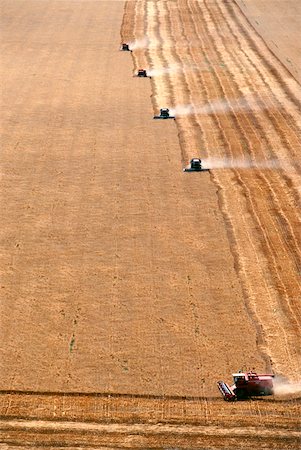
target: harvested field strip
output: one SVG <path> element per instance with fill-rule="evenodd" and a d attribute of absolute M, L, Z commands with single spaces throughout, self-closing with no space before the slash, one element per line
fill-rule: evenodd
<path fill-rule="evenodd" d="M 211 176 L 218 189 L 219 200 L 237 273 L 244 293 L 245 304 L 257 330 L 259 346 L 269 368 L 271 362 L 274 370 L 295 380 L 301 370 L 300 343 L 301 339 L 300 280 L 299 273 L 301 265 L 300 238 L 300 157 L 301 146 L 300 121 L 300 94 L 297 83 L 269 50 L 240 11 L 235 2 L 206 1 L 198 2 L 187 0 L 146 2 L 138 0 L 126 4 L 127 19 L 136 25 L 132 30 L 128 21 L 122 30 L 125 40 L 128 32 L 137 38 L 147 34 L 150 44 L 146 49 L 134 53 L 134 67 L 168 68 L 178 67 L 152 79 L 154 109 L 164 106 L 189 105 L 196 106 L 201 113 L 187 113 L 187 107 L 177 118 L 183 165 L 192 157 L 215 158 L 232 162 L 233 169 L 213 170 Z M 249 161 L 251 169 L 239 169 L 237 161 Z M 271 160 L 275 162 L 274 169 L 263 168 Z"/>
<path fill-rule="evenodd" d="M 192 445 L 192 449 L 201 443 L 203 449 L 207 444 L 211 448 L 212 441 L 221 448 L 225 448 L 230 444 L 234 445 L 244 439 L 248 440 L 244 448 L 251 448 L 252 444 L 261 449 L 267 442 L 273 441 L 270 448 L 276 448 L 276 443 L 284 448 L 293 448 L 293 445 L 297 445 L 301 436 L 301 432 L 284 430 L 265 430 L 255 427 L 245 427 L 223 428 L 212 426 L 170 425 L 160 424 L 156 425 L 152 424 L 94 424 L 50 421 L 46 422 L 40 421 L 0 421 L 0 428 L 5 435 L 6 442 L 13 445 L 33 445 L 51 446 L 69 446 L 73 445 L 87 447 L 92 446 L 91 441 L 95 447 L 110 442 L 110 447 L 117 444 L 124 448 L 131 446 L 131 448 L 139 448 L 147 442 L 148 448 L 155 448 L 159 445 L 166 445 L 177 444 L 181 440 L 182 445 Z"/>
<path fill-rule="evenodd" d="M 264 428 L 285 428 L 297 430 L 300 423 L 299 413 L 300 409 L 300 398 L 284 399 L 273 399 L 253 400 L 249 402 L 228 403 L 219 398 L 190 397 L 160 396 L 107 393 L 38 393 L 14 392 L 14 393 L 1 393 L 1 406 L 0 415 L 3 420 L 16 418 L 30 420 L 80 421 L 95 422 L 140 423 L 164 423 L 210 425 L 226 427 L 233 427 L 237 426 L 250 427 L 254 425 L 254 420 Z M 206 402 L 210 402 L 209 410 L 205 407 Z M 258 414 L 260 410 L 260 419 L 258 422 Z"/>

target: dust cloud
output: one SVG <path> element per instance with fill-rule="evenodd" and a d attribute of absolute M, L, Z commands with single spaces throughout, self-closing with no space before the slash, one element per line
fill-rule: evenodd
<path fill-rule="evenodd" d="M 152 68 L 147 70 L 148 75 L 153 77 L 165 75 L 163 74 L 171 74 L 183 71 L 183 67 L 179 65 L 171 65 L 173 66 L 157 68 Z"/>
<path fill-rule="evenodd" d="M 198 70 L 198 66 L 184 66 L 179 64 L 175 64 L 168 67 L 153 68 L 149 69 L 148 70 L 148 74 L 153 77 L 160 76 L 167 74 L 173 74 L 187 72 Z"/>
<path fill-rule="evenodd" d="M 230 100 L 222 99 L 218 99 L 204 105 L 195 105 L 191 104 L 183 105 L 177 105 L 173 108 L 170 108 L 170 112 L 174 115 L 183 116 L 194 114 L 205 114 L 207 115 L 219 113 L 224 113 L 238 111 L 242 110 L 248 112 L 260 111 L 268 108 L 269 104 L 266 99 L 264 102 L 259 97 L 252 96 L 235 99 L 228 99 Z"/>
<path fill-rule="evenodd" d="M 188 104 L 186 105 L 178 105 L 173 108 L 169 108 L 170 114 L 174 116 L 185 116 L 193 114 L 196 114 L 196 108 L 192 105 Z"/>
<path fill-rule="evenodd" d="M 145 38 L 135 40 L 128 43 L 130 50 L 133 50 L 145 48 L 149 46 L 149 40 L 146 36 Z"/>
<path fill-rule="evenodd" d="M 138 39 L 134 41 L 132 41 L 128 43 L 130 50 L 135 50 L 139 49 L 152 48 L 156 47 L 159 45 L 159 41 L 153 39 L 151 40 L 147 37 L 143 37 L 145 38 Z"/>
<path fill-rule="evenodd" d="M 222 157 L 221 158 L 215 157 L 209 157 L 201 160 L 204 168 L 215 169 L 228 169 L 226 168 L 235 169 L 233 168 L 242 169 L 252 169 L 256 168 L 263 169 L 276 169 L 280 167 L 280 162 L 275 159 L 261 161 L 246 159 L 248 158 L 240 158 L 242 159 Z"/>
<path fill-rule="evenodd" d="M 275 377 L 274 381 L 273 382 L 274 389 L 274 393 L 276 396 L 280 396 L 296 394 L 301 394 L 301 381 L 296 383 L 290 383 L 290 382 L 279 377 Z"/>

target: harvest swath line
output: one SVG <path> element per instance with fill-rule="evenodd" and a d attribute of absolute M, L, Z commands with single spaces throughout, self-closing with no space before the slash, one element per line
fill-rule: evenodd
<path fill-rule="evenodd" d="M 4 395 L 20 395 L 51 396 L 62 397 L 66 396 L 75 397 L 94 397 L 117 398 L 139 398 L 159 400 L 174 400 L 197 401 L 201 400 L 220 401 L 219 396 L 213 397 L 203 396 L 167 395 L 145 394 L 126 393 L 106 392 L 77 392 L 73 391 L 69 392 L 45 391 L 18 390 L 0 390 L 0 398 Z"/>
<path fill-rule="evenodd" d="M 235 427 L 223 428 L 215 426 L 202 426 L 162 424 L 103 424 L 76 422 L 43 421 L 39 420 L 33 421 L 11 420 L 6 422 L 0 421 L 0 427 L 4 436 L 4 442 L 13 446 L 21 445 L 30 447 L 33 445 L 63 447 L 73 446 L 88 447 L 99 447 L 99 445 L 114 446 L 118 445 L 122 448 L 128 448 L 129 442 L 132 448 L 145 448 L 145 443 L 152 445 L 156 444 L 155 449 L 159 445 L 175 445 L 181 440 L 184 446 L 190 445 L 194 447 L 202 443 L 201 449 L 214 442 L 214 448 L 229 448 L 229 445 L 246 440 L 244 448 L 265 448 L 268 441 L 271 448 L 293 448 L 301 438 L 301 432 L 283 429 L 271 430 L 260 427 Z"/>

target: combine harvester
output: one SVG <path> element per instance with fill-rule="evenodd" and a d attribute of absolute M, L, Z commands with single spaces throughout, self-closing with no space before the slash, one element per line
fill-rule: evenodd
<path fill-rule="evenodd" d="M 131 52 L 132 50 L 129 48 L 129 44 L 125 43 L 122 43 L 120 49 L 120 51 L 127 51 Z"/>
<path fill-rule="evenodd" d="M 153 117 L 155 119 L 174 119 L 175 121 L 175 116 L 171 116 L 168 108 L 161 108 L 160 110 L 160 114 Z"/>
<path fill-rule="evenodd" d="M 182 170 L 184 171 L 182 172 L 195 172 L 210 171 L 210 169 L 202 167 L 202 163 L 201 159 L 197 158 L 193 158 L 192 160 L 191 158 L 190 165 Z"/>
<path fill-rule="evenodd" d="M 146 77 L 151 78 L 151 76 L 146 73 L 148 72 L 144 69 L 139 69 L 136 74 L 135 76 L 138 77 Z"/>
<path fill-rule="evenodd" d="M 231 387 L 223 381 L 217 381 L 218 387 L 225 401 L 230 401 L 243 400 L 255 396 L 264 396 L 273 395 L 273 379 L 274 375 L 270 374 L 258 374 L 254 372 L 247 372 L 245 373 L 240 372 L 232 374 L 234 383 Z"/>

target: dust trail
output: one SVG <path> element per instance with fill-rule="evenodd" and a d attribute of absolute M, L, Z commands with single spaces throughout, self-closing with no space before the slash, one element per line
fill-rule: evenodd
<path fill-rule="evenodd" d="M 199 70 L 199 67 L 195 66 L 185 66 L 177 64 L 175 64 L 168 67 L 152 68 L 147 70 L 148 75 L 153 77 L 165 75 L 163 74 L 171 74 L 180 73 Z"/>
<path fill-rule="evenodd" d="M 266 100 L 264 104 L 259 103 L 259 99 L 254 96 L 241 97 L 243 98 L 225 100 L 218 100 L 214 101 L 210 104 L 204 105 L 205 106 L 196 107 L 196 112 L 199 114 L 210 114 L 222 112 L 237 111 L 241 110 L 246 111 L 260 111 L 265 109 L 269 106 Z"/>
<path fill-rule="evenodd" d="M 173 65 L 168 67 L 154 68 L 148 69 L 147 72 L 148 75 L 153 77 L 160 76 L 166 74 L 170 74 L 174 73 L 183 72 L 184 70 L 185 69 L 181 66 L 177 65 Z"/>
<path fill-rule="evenodd" d="M 274 382 L 273 380 L 274 391 L 275 395 L 279 395 L 279 396 L 283 395 L 296 394 L 301 394 L 301 382 L 293 383 L 287 382 L 289 381 L 284 380 L 279 377 L 275 377 Z"/>
<path fill-rule="evenodd" d="M 133 50 L 140 49 L 148 47 L 149 43 L 149 39 L 146 37 L 144 38 L 135 40 L 128 43 L 130 50 Z"/>
<path fill-rule="evenodd" d="M 265 99 L 263 104 L 262 98 L 260 99 L 255 96 L 249 96 L 236 99 L 228 99 L 230 100 L 222 99 L 218 99 L 210 103 L 203 105 L 195 105 L 191 104 L 183 105 L 177 105 L 173 108 L 169 108 L 172 115 L 180 116 L 184 116 L 194 114 L 205 114 L 207 115 L 219 113 L 224 113 L 243 110 L 249 112 L 260 111 L 269 108 L 271 105 L 269 101 Z"/>
<path fill-rule="evenodd" d="M 151 40 L 147 37 L 143 37 L 145 38 L 138 39 L 134 41 L 132 41 L 128 43 L 130 50 L 142 49 L 147 48 L 153 48 L 158 46 L 159 45 L 159 41 L 155 40 Z"/>
<path fill-rule="evenodd" d="M 195 114 L 197 113 L 196 110 L 195 106 L 191 104 L 186 104 L 188 105 L 178 105 L 173 108 L 170 108 L 170 114 L 174 116 L 185 116 Z"/>
<path fill-rule="evenodd" d="M 235 159 L 224 157 L 220 158 L 216 157 L 209 157 L 202 160 L 202 164 L 204 168 L 217 169 L 237 168 L 238 169 L 254 169 L 258 168 L 263 169 L 276 169 L 280 167 L 280 162 L 276 159 L 266 160 L 262 161 L 252 160 L 247 158 Z"/>

